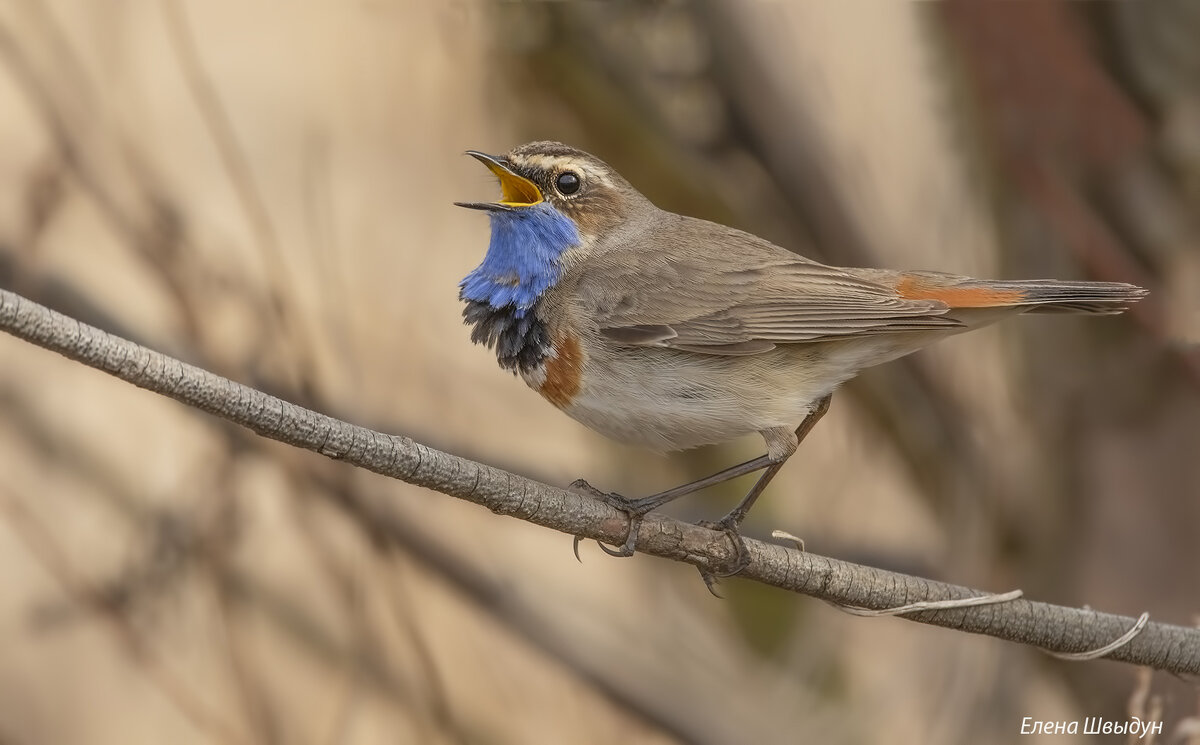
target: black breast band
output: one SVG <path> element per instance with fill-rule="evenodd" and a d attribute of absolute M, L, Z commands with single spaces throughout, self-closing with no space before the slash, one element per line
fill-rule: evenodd
<path fill-rule="evenodd" d="M 538 316 L 538 304 L 525 311 L 523 316 L 518 317 L 516 306 L 512 304 L 497 308 L 483 301 L 468 300 L 463 311 L 463 317 L 466 324 L 473 326 L 471 336 L 472 341 L 495 349 L 500 367 L 514 371 L 528 372 L 538 367 L 549 354 L 551 347 L 551 341 L 545 326 Z"/>

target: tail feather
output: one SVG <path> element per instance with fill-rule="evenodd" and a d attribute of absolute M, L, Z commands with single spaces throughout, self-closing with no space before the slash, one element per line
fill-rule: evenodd
<path fill-rule="evenodd" d="M 1029 281 L 1006 283 L 1020 288 L 1025 296 L 1022 304 L 1031 306 L 1027 312 L 1036 313 L 1078 313 L 1113 314 L 1125 311 L 1132 304 L 1148 296 L 1148 290 L 1131 284 L 1106 282 L 1045 280 L 1027 280 Z"/>
<path fill-rule="evenodd" d="M 1015 307 L 1027 306 L 1026 313 L 1082 313 L 1105 314 L 1120 313 L 1147 295 L 1148 291 L 1132 284 L 1109 282 L 1054 280 L 1028 280 L 1002 281 L 982 280 L 930 272 L 909 272 L 896 286 L 902 296 L 912 299 L 936 299 L 944 301 L 952 308 Z"/>

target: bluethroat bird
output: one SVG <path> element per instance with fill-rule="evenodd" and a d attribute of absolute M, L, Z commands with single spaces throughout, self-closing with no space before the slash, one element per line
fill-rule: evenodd
<path fill-rule="evenodd" d="M 1026 312 L 1117 313 L 1147 294 L 1133 284 L 1054 280 L 992 281 L 937 272 L 828 267 L 737 229 L 660 210 L 608 165 L 586 152 L 555 142 L 532 142 L 499 157 L 468 150 L 500 180 L 499 202 L 457 204 L 489 213 L 492 237 L 483 261 L 459 284 L 465 322 L 472 327 L 472 341 L 494 349 L 501 367 L 514 372 L 553 405 L 590 428 L 619 441 L 667 452 L 718 443 L 756 432 L 765 440 L 767 454 L 693 482 L 636 500 L 600 491 L 581 480 L 572 484 L 626 512 L 632 520 L 627 541 L 613 555 L 632 555 L 642 515 L 676 498 L 741 475 L 762 471 L 756 483 L 728 516 L 708 526 L 726 531 L 737 553 L 730 574 L 742 569 L 748 556 L 738 530 L 750 507 L 827 409 L 834 389 L 864 368 L 890 361 L 944 338 Z"/>

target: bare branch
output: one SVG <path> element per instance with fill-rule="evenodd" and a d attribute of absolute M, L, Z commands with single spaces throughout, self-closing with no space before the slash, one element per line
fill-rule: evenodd
<path fill-rule="evenodd" d="M 617 545 L 623 542 L 629 521 L 623 513 L 595 500 L 425 446 L 406 437 L 371 431 L 300 407 L 135 344 L 38 305 L 10 291 L 0 289 L 0 328 L 18 337 L 114 375 L 119 378 L 246 427 L 259 434 L 382 474 L 479 504 L 499 514 L 512 516 L 563 532 Z M 882 610 L 918 602 L 978 597 L 986 592 L 853 564 L 751 539 L 747 544 L 751 561 L 739 576 L 843 605 Z M 1081 653 L 1100 648 L 1125 634 L 1137 622 L 1131 618 L 1019 599 L 1008 603 L 914 612 L 903 616 L 919 622 L 993 636 L 1061 653 Z M 636 547 L 641 552 L 717 571 L 734 556 L 725 534 L 653 513 L 642 522 Z M 1127 644 L 1112 651 L 1109 658 L 1183 674 L 1200 675 L 1200 629 L 1151 622 Z"/>

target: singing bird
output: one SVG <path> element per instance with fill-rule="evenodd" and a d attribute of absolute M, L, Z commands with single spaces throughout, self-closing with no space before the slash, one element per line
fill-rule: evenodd
<path fill-rule="evenodd" d="M 658 209 L 605 162 L 585 152 L 554 141 L 524 143 L 502 157 L 467 151 L 498 177 L 502 194 L 499 202 L 455 204 L 488 212 L 492 236 L 483 262 L 462 280 L 459 291 L 472 340 L 494 349 L 501 367 L 514 372 L 552 404 L 587 427 L 620 441 L 666 452 L 724 442 L 753 432 L 762 435 L 767 454 L 700 480 L 637 500 L 599 491 L 581 480 L 573 484 L 630 515 L 629 537 L 615 555 L 632 555 L 642 515 L 676 498 L 744 474 L 763 471 L 745 498 L 721 521 L 705 524 L 726 531 L 737 553 L 729 574 L 743 569 L 748 556 L 738 530 L 749 508 L 827 408 L 834 389 L 863 369 L 901 357 L 944 338 L 1026 312 L 1116 313 L 1147 294 L 1142 288 L 1123 283 L 1047 280 L 992 281 L 937 272 L 835 267 L 812 261 L 744 231 Z"/>

